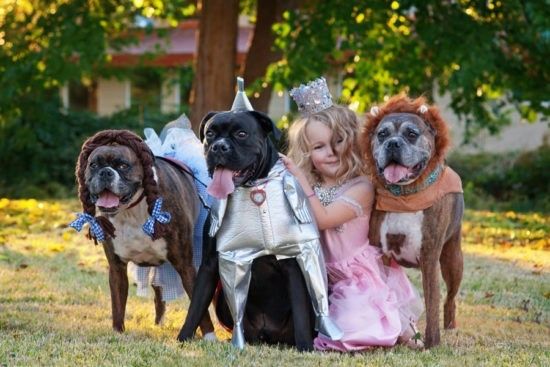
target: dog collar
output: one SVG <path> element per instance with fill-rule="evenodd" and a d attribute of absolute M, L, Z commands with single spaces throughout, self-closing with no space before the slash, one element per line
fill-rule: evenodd
<path fill-rule="evenodd" d="M 416 186 L 411 187 L 396 185 L 395 184 L 389 185 L 384 186 L 389 192 L 395 196 L 405 196 L 417 193 L 417 192 L 421 191 L 430 186 L 435 182 L 436 182 L 440 175 L 443 170 L 443 165 L 438 165 L 427 177 L 423 184 Z"/>
<path fill-rule="evenodd" d="M 134 207 L 142 201 L 145 196 L 145 191 L 142 191 L 141 195 L 139 196 L 137 200 L 132 203 L 127 209 L 130 209 Z"/>

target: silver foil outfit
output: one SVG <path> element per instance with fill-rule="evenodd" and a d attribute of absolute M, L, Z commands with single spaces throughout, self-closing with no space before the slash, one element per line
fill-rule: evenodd
<path fill-rule="evenodd" d="M 212 207 L 210 235 L 216 237 L 219 256 L 219 270 L 225 295 L 234 321 L 233 337 L 232 342 L 236 347 L 244 348 L 244 338 L 242 324 L 251 276 L 251 266 L 254 259 L 267 255 L 275 255 L 277 259 L 296 258 L 304 276 L 316 317 L 316 330 L 334 340 L 341 338 L 342 332 L 329 318 L 326 269 L 320 245 L 318 229 L 309 208 L 307 199 L 297 181 L 286 169 L 280 159 L 274 166 L 267 177 L 256 181 L 246 187 L 237 187 L 227 200 L 221 200 Z"/>

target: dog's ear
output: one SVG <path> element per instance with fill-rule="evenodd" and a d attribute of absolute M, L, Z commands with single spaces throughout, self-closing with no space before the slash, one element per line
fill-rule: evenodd
<path fill-rule="evenodd" d="M 270 117 L 263 113 L 256 111 L 248 111 L 260 124 L 262 128 L 266 133 L 267 134 L 271 133 L 273 134 L 273 138 L 277 141 L 279 141 L 282 135 L 281 131 L 277 128 L 275 124 L 271 119 Z"/>
<path fill-rule="evenodd" d="M 199 131 L 199 139 L 201 142 L 202 144 L 204 137 L 204 130 L 206 123 L 207 122 L 214 116 L 220 112 L 216 111 L 210 111 L 204 116 L 200 124 Z"/>

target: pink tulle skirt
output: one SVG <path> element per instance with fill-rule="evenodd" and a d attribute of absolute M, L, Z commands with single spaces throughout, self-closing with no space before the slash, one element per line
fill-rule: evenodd
<path fill-rule="evenodd" d="M 410 323 L 416 323 L 423 309 L 422 302 L 409 280 L 405 272 L 398 264 L 394 263 L 389 266 L 384 266 L 381 260 L 381 251 L 377 248 L 366 244 L 359 253 L 346 260 L 327 264 L 330 288 L 329 302 L 330 306 L 330 316 L 344 332 L 344 337 L 338 341 L 333 341 L 320 334 L 314 341 L 314 347 L 319 350 L 356 351 L 381 346 L 387 347 L 395 345 L 399 336 L 410 331 Z"/>

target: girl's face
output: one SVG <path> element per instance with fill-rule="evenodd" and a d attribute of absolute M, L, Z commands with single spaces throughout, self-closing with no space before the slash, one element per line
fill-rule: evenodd
<path fill-rule="evenodd" d="M 332 146 L 333 133 L 331 129 L 321 122 L 316 120 L 312 120 L 307 124 L 305 131 L 307 138 L 310 142 L 309 151 L 311 156 L 312 164 L 320 175 L 323 182 L 328 185 L 333 185 L 337 183 L 338 179 L 337 172 L 341 165 L 340 157 L 342 149 L 342 139 L 337 140 L 334 150 Z"/>

